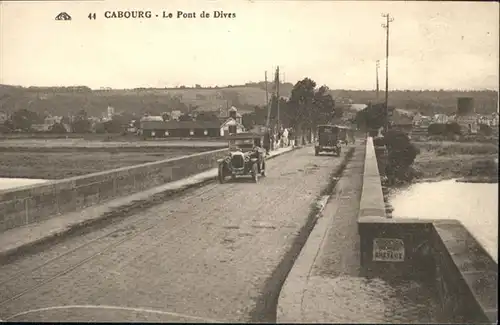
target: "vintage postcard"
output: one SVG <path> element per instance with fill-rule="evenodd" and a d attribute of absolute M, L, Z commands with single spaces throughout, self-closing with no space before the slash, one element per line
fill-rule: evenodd
<path fill-rule="evenodd" d="M 499 2 L 432 1 L 178 0 L 9 0 L 0 2 L 0 322 L 50 322 L 395 323 L 497 323 L 498 299 Z"/>

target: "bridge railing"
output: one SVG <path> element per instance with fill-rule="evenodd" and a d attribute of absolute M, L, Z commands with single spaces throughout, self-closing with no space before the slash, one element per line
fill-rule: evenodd
<path fill-rule="evenodd" d="M 497 293 L 498 265 L 462 224 L 455 220 L 427 220 L 400 218 L 388 218 L 385 212 L 385 206 L 380 175 L 372 137 L 366 139 L 363 183 L 358 222 L 358 230 L 360 237 L 360 255 L 363 274 L 382 277 L 408 277 L 421 280 L 436 287 L 441 304 L 442 321 L 465 323 L 496 323 L 498 318 Z"/>
<path fill-rule="evenodd" d="M 83 209 L 87 207 L 119 197 L 129 195 L 161 185 L 165 183 L 179 180 L 194 174 L 208 170 L 217 166 L 216 160 L 223 157 L 227 152 L 227 148 L 205 152 L 127 167 L 54 181 L 7 190 L 0 191 L 0 232 L 48 219 L 54 216 Z"/>

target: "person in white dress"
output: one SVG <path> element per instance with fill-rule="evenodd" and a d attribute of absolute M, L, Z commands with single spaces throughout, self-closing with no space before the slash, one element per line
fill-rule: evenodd
<path fill-rule="evenodd" d="M 286 127 L 283 132 L 283 137 L 282 135 L 283 141 L 283 145 L 284 147 L 288 147 L 289 143 L 288 142 L 288 130 Z"/>

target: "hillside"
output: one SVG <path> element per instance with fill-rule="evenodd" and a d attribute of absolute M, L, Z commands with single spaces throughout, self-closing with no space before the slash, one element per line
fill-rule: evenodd
<path fill-rule="evenodd" d="M 178 110 L 185 112 L 193 108 L 200 110 L 216 110 L 221 107 L 233 105 L 239 108 L 242 113 L 252 111 L 255 106 L 265 105 L 266 98 L 264 82 L 221 88 L 208 88 L 118 89 L 92 90 L 87 87 L 63 87 L 45 88 L 31 87 L 27 88 L 12 86 L 0 85 L 0 111 L 10 113 L 22 107 L 43 114 L 67 115 L 72 114 L 83 108 L 91 115 L 98 116 L 106 112 L 107 106 L 113 106 L 117 112 L 133 113 L 142 115 L 147 112 L 151 114 L 160 114 L 165 111 Z M 474 98 L 478 113 L 490 113 L 496 111 L 498 98 L 498 93 L 493 91 L 390 91 L 390 104 L 399 108 L 411 111 L 420 111 L 428 114 L 441 112 L 450 114 L 456 111 L 456 98 L 462 96 L 469 96 Z M 336 99 L 350 99 L 355 103 L 366 103 L 370 101 L 377 101 L 375 91 L 331 90 L 332 96 Z M 289 96 L 294 85 L 287 83 L 280 85 L 280 92 L 282 96 Z M 384 99 L 384 92 L 380 92 L 380 101 Z M 269 84 L 269 90 L 273 90 L 273 85 Z"/>
<path fill-rule="evenodd" d="M 399 91 L 389 91 L 389 105 L 393 106 L 406 111 L 417 112 L 421 112 L 427 115 L 439 113 L 451 114 L 456 113 L 457 97 L 473 97 L 477 113 L 486 114 L 492 113 L 497 111 L 498 103 L 498 92 L 494 91 L 468 91 L 448 90 L 434 91 L 428 90 L 418 91 L 403 90 Z M 334 90 L 333 89 L 332 94 L 335 98 L 350 98 L 355 103 L 367 103 L 368 101 L 377 102 L 375 91 Z M 381 103 L 384 99 L 385 91 L 381 91 L 378 98 Z"/>

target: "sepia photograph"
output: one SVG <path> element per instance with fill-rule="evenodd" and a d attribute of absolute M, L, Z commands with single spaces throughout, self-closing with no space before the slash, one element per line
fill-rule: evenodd
<path fill-rule="evenodd" d="M 497 324 L 498 320 L 498 204 L 500 3 L 490 1 L 223 0 L 0 0 L 0 322 L 249 323 Z"/>

